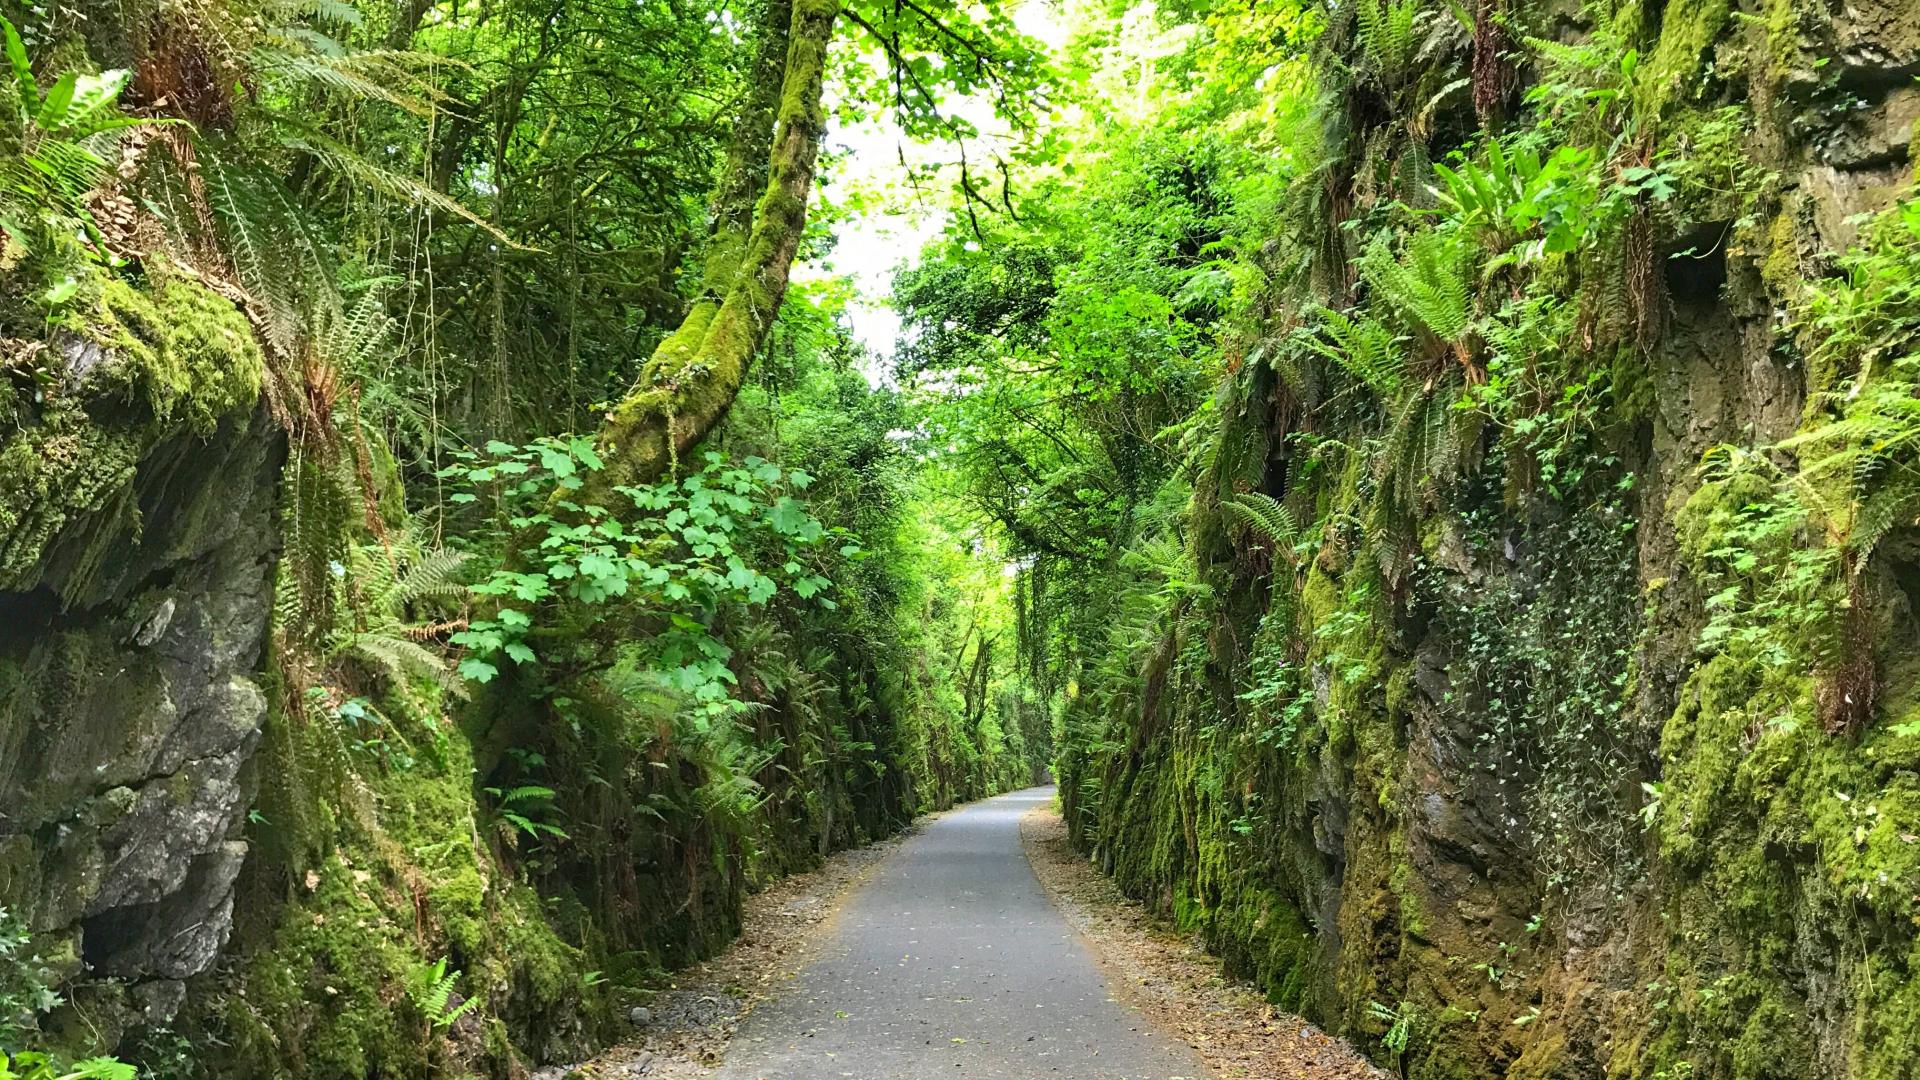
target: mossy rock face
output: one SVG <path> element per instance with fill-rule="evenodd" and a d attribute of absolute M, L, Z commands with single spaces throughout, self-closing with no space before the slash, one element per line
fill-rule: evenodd
<path fill-rule="evenodd" d="M 210 1037 L 203 1063 L 214 1075 L 308 1078 L 497 1074 L 518 1062 L 579 1059 L 615 1031 L 610 989 L 587 984 L 585 972 L 612 967 L 604 952 L 564 941 L 549 901 L 499 867 L 480 835 L 487 827 L 472 782 L 472 757 L 462 740 L 449 739 L 428 759 L 405 769 L 369 768 L 350 783 L 276 795 L 254 834 L 294 827 L 293 800 L 303 797 L 339 802 L 337 815 L 310 816 L 311 846 L 291 851 L 279 843 L 259 845 L 271 855 L 251 863 L 236 889 L 240 911 L 228 966 L 194 981 L 181 1024 Z M 436 960 L 454 977 L 455 1001 L 479 996 L 482 1006 L 449 1028 L 436 1027 L 418 992 Z M 338 750 L 276 711 L 269 722 L 267 761 L 292 763 Z M 438 710 L 438 695 L 423 689 L 400 699 L 411 722 Z M 308 762 L 306 775 L 325 774 L 327 767 Z"/>
<path fill-rule="evenodd" d="M 1628 1 L 1587 11 L 1639 64 L 1622 93 L 1652 160 L 1677 168 L 1676 191 L 1646 215 L 1661 325 L 1644 343 L 1587 339 L 1569 347 L 1587 372 L 1608 371 L 1609 393 L 1570 458 L 1586 482 L 1543 493 L 1536 459 L 1492 442 L 1472 478 L 1440 485 L 1403 521 L 1375 502 L 1379 466 L 1363 452 L 1310 474 L 1264 456 L 1295 435 L 1377 448 L 1379 424 L 1301 400 L 1291 431 L 1249 429 L 1272 421 L 1223 406 L 1216 477 L 1204 479 L 1189 524 L 1215 594 L 1212 611 L 1173 610 L 1167 639 L 1207 643 L 1197 661 L 1154 654 L 1104 717 L 1069 716 L 1105 753 L 1068 753 L 1061 765 L 1069 822 L 1126 891 L 1199 928 L 1230 969 L 1414 1076 L 1724 1080 L 1799 1077 L 1910 1078 L 1920 1057 L 1920 781 L 1920 662 L 1913 661 L 1912 524 L 1902 521 L 1865 589 L 1876 611 L 1864 644 L 1882 663 L 1874 718 L 1848 730 L 1824 722 L 1812 641 L 1799 669 L 1705 635 L 1721 597 L 1705 584 L 1778 478 L 1702 471 L 1702 456 L 1725 443 L 1752 450 L 1793 437 L 1848 373 L 1809 368 L 1789 320 L 1828 258 L 1912 182 L 1920 7 L 1896 0 L 1837 7 L 1707 0 Z M 1247 548 L 1219 518 L 1219 496 L 1243 490 L 1282 492 L 1317 528 L 1312 562 L 1294 571 L 1239 563 Z M 1441 148 L 1404 146 L 1411 116 L 1379 115 L 1347 134 L 1336 187 L 1384 161 Z M 1567 40 L 1568 13 L 1503 5 L 1516 30 Z M 1236 371 L 1221 402 L 1266 399 L 1270 373 Z M 1411 1016 L 1404 1051 L 1388 1048 L 1393 1016 Z M 1432 58 L 1434 86 L 1470 73 Z M 1348 228 L 1371 228 L 1378 204 L 1356 208 Z M 1298 685 L 1261 683 L 1276 668 L 1295 674 Z M 1355 299 L 1334 289 L 1320 301 L 1341 308 Z"/>
<path fill-rule="evenodd" d="M 98 283 L 96 304 L 76 332 L 61 332 L 46 344 L 59 366 L 57 383 L 39 402 L 14 389 L 14 411 L 25 419 L 0 445 L 0 588 L 21 593 L 42 585 L 56 592 L 66 606 L 96 604 L 127 578 L 116 548 L 136 543 L 148 511 L 170 512 L 159 503 L 194 502 L 191 488 L 161 496 L 171 478 L 158 473 L 179 467 L 195 441 L 210 442 L 225 428 L 251 427 L 265 372 L 263 356 L 245 317 L 228 300 L 193 282 L 162 278 L 144 291 L 116 278 Z M 177 528 L 164 542 L 176 552 L 189 554 L 205 545 L 208 524 L 176 516 Z"/>
<path fill-rule="evenodd" d="M 44 947 L 69 951 L 72 970 L 121 980 L 121 990 L 79 994 L 74 1012 L 53 1021 L 109 1041 L 133 1009 L 177 1007 L 180 982 L 207 969 L 228 938 L 235 880 L 248 850 L 241 837 L 267 700 L 252 676 L 261 663 L 269 612 L 272 498 L 282 443 L 259 403 L 264 363 L 246 320 L 231 302 L 190 281 L 158 278 L 140 287 L 115 279 L 93 282 L 92 310 L 45 343 L 61 370 L 44 394 L 8 388 L 15 423 L 0 444 L 0 851 L 0 902 L 24 920 Z"/>

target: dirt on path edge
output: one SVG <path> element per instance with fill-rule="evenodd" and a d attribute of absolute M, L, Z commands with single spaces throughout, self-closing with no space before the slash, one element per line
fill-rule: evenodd
<path fill-rule="evenodd" d="M 1021 838 L 1035 875 L 1069 923 L 1091 946 L 1117 997 L 1164 1030 L 1186 1042 L 1221 1080 L 1386 1080 L 1391 1075 L 1371 1065 L 1351 1045 L 1268 1003 L 1252 986 L 1224 977 L 1219 960 L 1207 954 L 1194 936 L 1178 934 L 1125 895 L 1073 848 L 1057 806 L 1045 803 L 1021 818 Z"/>

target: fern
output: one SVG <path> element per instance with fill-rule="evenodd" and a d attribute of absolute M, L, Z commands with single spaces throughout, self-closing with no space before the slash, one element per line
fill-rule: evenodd
<path fill-rule="evenodd" d="M 1371 508 L 1369 527 L 1380 536 L 1392 534 L 1394 524 L 1417 514 L 1421 493 L 1436 484 L 1446 484 L 1463 472 L 1464 448 L 1470 437 L 1477 437 L 1474 417 L 1453 407 L 1452 394 L 1430 384 L 1408 388 L 1395 407 L 1373 470 L 1380 488 Z"/>
<path fill-rule="evenodd" d="M 1384 239 L 1375 241 L 1359 261 L 1362 277 L 1383 304 L 1442 343 L 1453 344 L 1464 340 L 1472 321 L 1472 293 L 1469 270 L 1470 249 L 1454 231 L 1434 229 L 1417 233 L 1408 241 L 1405 259 L 1396 259 Z"/>
<path fill-rule="evenodd" d="M 1362 52 L 1388 86 L 1397 85 L 1411 66 L 1418 44 L 1416 30 L 1421 7 L 1419 0 L 1358 0 L 1355 9 L 1358 43 Z"/>
<path fill-rule="evenodd" d="M 0 45 L 6 56 L 12 120 L 0 128 L 5 143 L 19 142 L 0 155 L 0 228 L 23 240 L 62 244 L 76 231 L 84 231 L 97 248 L 104 246 L 101 233 L 86 203 L 87 196 L 106 181 L 119 151 L 121 133 L 128 128 L 162 122 L 123 116 L 117 103 L 131 76 L 121 68 L 94 75 L 69 70 L 43 89 L 36 80 L 24 42 L 13 23 L 0 16 Z"/>
<path fill-rule="evenodd" d="M 205 206 L 173 220 L 175 237 L 190 250 L 214 250 L 224 255 L 241 284 L 258 305 L 268 340 L 282 356 L 294 356 L 312 328 L 313 318 L 325 318 L 339 303 L 335 286 L 337 270 L 328 247 L 314 237 L 305 216 L 276 179 L 250 167 L 233 164 L 217 149 L 202 143 L 195 149 L 196 184 L 171 171 L 155 173 L 159 184 L 176 189 L 176 198 L 191 204 L 204 198 Z M 212 224 L 212 236 L 197 235 L 203 224 Z"/>
<path fill-rule="evenodd" d="M 390 600 L 396 604 L 409 603 L 428 598 L 455 599 L 464 598 L 468 592 L 467 586 L 459 579 L 459 573 L 470 557 L 468 553 L 442 548 L 424 551 L 416 556 L 398 580 Z"/>
<path fill-rule="evenodd" d="M 1301 527 L 1290 509 L 1272 497 L 1260 492 L 1246 492 L 1222 501 L 1223 508 L 1232 512 L 1256 532 L 1270 542 L 1277 551 L 1288 553 L 1299 541 Z"/>
<path fill-rule="evenodd" d="M 1292 335 L 1286 335 L 1258 342 L 1247 354 L 1247 363 L 1263 363 L 1277 375 L 1282 385 L 1303 402 L 1315 400 L 1321 391 L 1319 369 L 1303 362 L 1306 353 L 1316 352 L 1309 346 L 1304 348 L 1301 339 Z"/>
<path fill-rule="evenodd" d="M 301 342 L 326 333 L 328 323 L 341 319 L 338 267 L 330 244 L 316 236 L 309 215 L 272 170 L 238 154 L 241 139 L 204 138 L 175 145 L 175 167 L 149 166 L 148 204 L 165 207 L 169 230 L 183 258 L 218 252 L 256 303 L 269 340 L 283 357 L 299 355 Z M 336 0 L 308 0 L 298 3 L 269 3 L 247 23 L 224 21 L 217 12 L 196 13 L 191 32 L 196 40 L 223 55 L 216 67 L 244 71 L 273 89 L 255 93 L 264 100 L 311 103 L 318 89 L 331 101 L 375 101 L 421 117 L 445 111 L 452 101 L 420 69 L 449 62 L 405 51 L 352 51 L 300 20 L 356 27 L 359 15 Z M 266 141 L 309 158 L 356 187 L 468 221 L 501 242 L 518 247 L 489 222 L 428 184 L 375 162 L 325 133 L 305 112 L 268 107 L 249 114 L 257 126 L 246 143 Z"/>
<path fill-rule="evenodd" d="M 345 0 L 286 0 L 265 5 L 275 20 L 284 23 L 300 18 L 306 18 L 347 28 L 358 28 L 365 24 L 363 17 L 353 5 Z"/>
<path fill-rule="evenodd" d="M 553 789 L 538 785 L 521 785 L 510 789 L 491 787 L 483 789 L 499 803 L 498 814 L 501 821 L 519 833 L 535 839 L 545 836 L 570 839 L 569 834 L 561 827 L 531 816 L 549 807 L 557 793 Z"/>
<path fill-rule="evenodd" d="M 447 659 L 439 652 L 411 639 L 370 632 L 354 635 L 341 651 L 357 659 L 394 685 L 402 685 L 410 678 L 423 678 L 431 681 L 449 693 L 464 699 L 469 692 L 463 679 L 458 678 L 450 668 Z"/>
<path fill-rule="evenodd" d="M 1417 388 L 1402 397 L 1397 404 L 1387 435 L 1386 448 L 1378 459 L 1378 474 L 1403 507 L 1411 508 L 1411 498 L 1418 485 L 1418 463 L 1425 458 L 1423 440 L 1428 429 L 1424 421 L 1424 415 L 1431 393 Z"/>
<path fill-rule="evenodd" d="M 350 656 L 393 685 L 404 685 L 409 679 L 426 678 L 457 697 L 467 695 L 465 682 L 455 676 L 446 657 L 423 644 L 430 630 L 409 618 L 408 607 L 424 600 L 459 601 L 467 595 L 460 574 L 469 557 L 466 553 L 432 546 L 418 526 L 411 523 L 402 537 L 394 543 L 357 545 L 350 554 L 348 570 L 357 627 L 334 634 L 329 651 L 330 656 Z"/>
<path fill-rule="evenodd" d="M 304 130 L 288 133 L 282 141 L 287 148 L 307 153 L 353 182 L 397 201 L 416 204 L 444 214 L 460 217 L 485 232 L 498 242 L 517 249 L 527 249 L 493 224 L 458 201 L 438 191 L 418 178 L 397 172 L 368 160 L 352 149 L 316 131 Z"/>
<path fill-rule="evenodd" d="M 1319 333 L 1310 329 L 1301 331 L 1301 339 L 1310 350 L 1331 360 L 1383 398 L 1391 397 L 1400 383 L 1406 369 L 1406 355 L 1401 346 L 1405 339 L 1384 324 L 1364 314 L 1352 316 L 1330 309 L 1320 309 L 1318 313 Z"/>
<path fill-rule="evenodd" d="M 443 957 L 430 964 L 417 965 L 409 974 L 407 985 L 408 996 L 416 1008 L 434 1030 L 444 1030 L 478 1007 L 479 997 L 468 997 L 457 1005 L 452 1004 L 452 997 L 461 974 L 459 970 L 449 970 L 447 958 Z"/>
<path fill-rule="evenodd" d="M 428 118 L 453 106 L 450 97 L 412 71 L 415 54 L 389 51 L 349 52 L 322 35 L 305 36 L 293 31 L 280 31 L 281 41 L 254 52 L 254 67 L 268 77 L 300 82 L 338 93 L 346 99 L 379 101 L 416 116 Z M 284 47 L 295 40 L 307 47 L 297 52 Z"/>

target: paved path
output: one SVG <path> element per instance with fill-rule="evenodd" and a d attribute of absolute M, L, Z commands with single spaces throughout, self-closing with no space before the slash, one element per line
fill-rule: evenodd
<path fill-rule="evenodd" d="M 1025 856 L 1018 828 L 1019 816 L 1052 796 L 1052 788 L 1038 788 L 992 799 L 938 819 L 891 856 L 847 902 L 820 959 L 802 972 L 793 987 L 751 1012 L 718 1074 L 721 1080 L 1173 1080 L 1208 1076 L 1190 1049 L 1153 1031 L 1140 1014 L 1114 1000 L 1091 955 L 1039 887 Z"/>

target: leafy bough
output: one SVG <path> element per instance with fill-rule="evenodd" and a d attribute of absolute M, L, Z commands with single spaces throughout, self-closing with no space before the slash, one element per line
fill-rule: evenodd
<path fill-rule="evenodd" d="M 656 484 L 611 486 L 617 507 L 574 500 L 603 462 L 586 439 L 545 439 L 523 446 L 494 442 L 441 473 L 465 486 L 449 498 L 455 504 L 494 499 L 519 551 L 472 588 L 492 611 L 451 639 L 468 650 L 458 672 L 481 684 L 496 678 L 503 663 L 523 665 L 539 662 L 537 614 L 553 604 L 604 611 L 616 604 L 659 617 L 659 630 L 649 640 L 650 659 L 673 687 L 689 695 L 700 712 L 710 718 L 733 710 L 731 651 L 709 628 L 713 617 L 724 605 L 764 606 L 784 590 L 831 609 L 830 581 L 817 570 L 826 546 L 835 545 L 841 558 L 859 558 L 864 553 L 845 530 L 825 528 L 798 497 L 813 477 L 754 456 L 734 464 L 719 452 L 707 452 L 700 470 Z"/>

